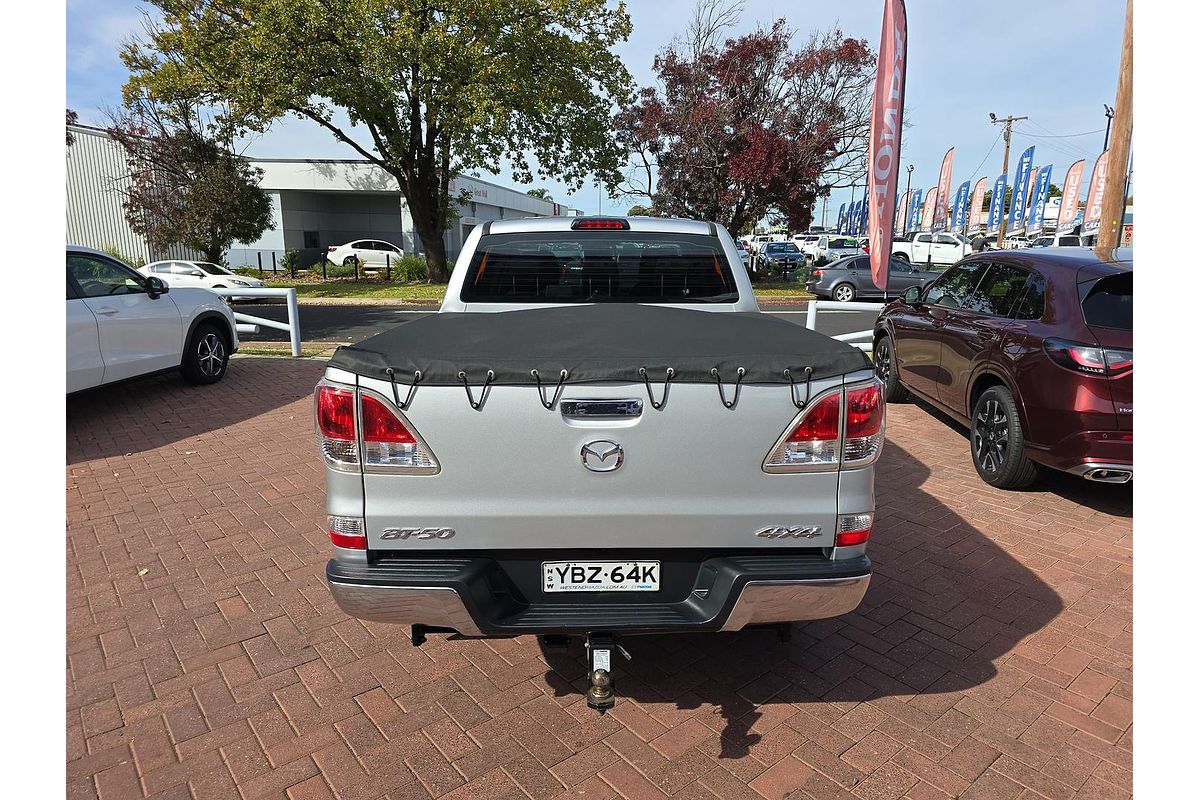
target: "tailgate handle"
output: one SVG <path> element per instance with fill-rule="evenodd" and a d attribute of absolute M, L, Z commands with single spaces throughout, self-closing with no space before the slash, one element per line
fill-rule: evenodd
<path fill-rule="evenodd" d="M 642 415 L 643 403 L 642 399 L 586 400 L 564 400 L 559 403 L 563 417 L 578 418 L 619 417 L 636 417 Z"/>

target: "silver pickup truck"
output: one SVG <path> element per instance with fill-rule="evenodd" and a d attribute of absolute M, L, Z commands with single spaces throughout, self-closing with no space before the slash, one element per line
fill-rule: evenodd
<path fill-rule="evenodd" d="M 871 566 L 864 550 L 874 521 L 873 467 L 883 443 L 884 401 L 866 356 L 854 348 L 759 310 L 733 240 L 724 228 L 707 222 L 643 217 L 564 217 L 489 222 L 473 230 L 457 261 L 440 312 L 413 319 L 335 354 L 315 392 L 318 447 L 326 466 L 328 528 L 335 555 L 326 568 L 329 587 L 340 608 L 357 618 L 410 625 L 415 645 L 433 631 L 474 637 L 538 634 L 548 646 L 583 636 L 590 664 L 588 703 L 602 711 L 613 703 L 612 652 L 628 654 L 616 637 L 678 631 L 734 631 L 753 626 L 828 618 L 854 610 L 868 586 Z"/>

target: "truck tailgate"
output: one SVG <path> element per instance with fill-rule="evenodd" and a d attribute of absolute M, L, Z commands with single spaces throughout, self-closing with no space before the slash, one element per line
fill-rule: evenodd
<path fill-rule="evenodd" d="M 371 550 L 534 548 L 756 547 L 781 545 L 832 546 L 839 509 L 839 472 L 769 474 L 761 468 L 765 458 L 798 415 L 788 385 L 744 385 L 735 409 L 725 408 L 714 385 L 672 384 L 664 407 L 656 410 L 648 403 L 645 384 L 633 383 L 567 385 L 553 410 L 546 410 L 533 388 L 492 385 L 480 410 L 472 410 L 463 387 L 421 386 L 403 415 L 431 449 L 441 468 L 433 475 L 364 474 L 366 539 Z M 641 400 L 641 414 L 604 418 L 569 418 L 561 409 L 569 400 Z M 590 444 L 601 455 L 619 444 L 621 464 L 611 471 L 589 471 L 582 450 Z M 811 538 L 783 540 L 755 535 L 762 528 L 818 528 Z M 842 513 L 873 508 L 869 481 L 861 482 L 861 499 L 843 500 Z M 394 531 L 412 528 L 451 529 L 453 536 L 398 538 Z M 359 385 L 388 399 L 393 396 L 390 382 L 358 377 Z M 844 380 L 838 377 L 812 381 L 812 397 Z M 609 458 L 592 466 L 608 467 L 617 456 Z"/>

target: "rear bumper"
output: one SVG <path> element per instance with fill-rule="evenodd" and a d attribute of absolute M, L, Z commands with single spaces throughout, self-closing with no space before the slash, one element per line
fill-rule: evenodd
<path fill-rule="evenodd" d="M 462 558 L 446 556 L 391 558 L 371 564 L 327 563 L 327 578 L 333 598 L 345 613 L 364 620 L 452 629 L 464 635 L 580 634 L 592 631 L 639 633 L 678 631 L 734 631 L 753 625 L 831 618 L 850 612 L 862 601 L 870 580 L 870 561 L 865 555 L 842 560 L 782 553 L 777 555 L 740 555 L 663 561 L 663 586 L 653 599 L 621 593 L 544 594 L 526 579 L 544 555 L 500 561 L 484 556 Z M 595 554 L 559 553 L 558 558 L 595 559 Z"/>
<path fill-rule="evenodd" d="M 1125 471 L 1132 475 L 1133 461 L 1133 444 L 1132 431 L 1082 431 L 1066 437 L 1048 448 L 1031 447 L 1028 452 L 1032 459 L 1052 468 L 1093 479 L 1088 473 L 1100 468 Z"/>

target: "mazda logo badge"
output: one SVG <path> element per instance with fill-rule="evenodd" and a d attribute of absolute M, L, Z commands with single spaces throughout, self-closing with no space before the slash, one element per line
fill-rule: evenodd
<path fill-rule="evenodd" d="M 623 464 L 624 452 L 620 444 L 610 440 L 597 440 L 585 444 L 581 450 L 581 460 L 584 467 L 593 472 L 611 472 L 616 470 Z"/>

